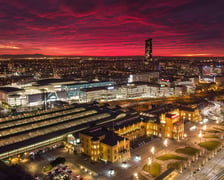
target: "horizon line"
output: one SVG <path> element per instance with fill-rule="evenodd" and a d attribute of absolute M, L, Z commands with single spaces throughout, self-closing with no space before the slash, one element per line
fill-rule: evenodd
<path fill-rule="evenodd" d="M 70 56 L 75 57 L 146 57 L 143 55 L 117 55 L 119 56 L 108 55 L 102 56 L 104 55 L 52 55 L 40 54 L 36 53 L 38 54 L 0 54 L 0 56 L 39 56 L 37 55 L 42 56 L 51 56 L 66 57 Z M 213 57 L 211 58 L 218 57 L 224 57 L 224 55 L 222 56 L 218 56 L 210 55 L 212 56 L 206 55 L 198 54 L 200 55 L 194 54 L 187 54 L 185 55 L 157 55 L 152 57 L 193 57 L 191 58 L 196 57 L 207 57 L 205 58 Z"/>

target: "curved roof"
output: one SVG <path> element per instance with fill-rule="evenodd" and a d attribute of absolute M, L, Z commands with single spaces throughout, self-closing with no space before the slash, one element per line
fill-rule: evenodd
<path fill-rule="evenodd" d="M 22 91 L 24 90 L 19 88 L 13 87 L 0 87 L 0 91 L 2 91 L 8 93 L 20 91 Z"/>

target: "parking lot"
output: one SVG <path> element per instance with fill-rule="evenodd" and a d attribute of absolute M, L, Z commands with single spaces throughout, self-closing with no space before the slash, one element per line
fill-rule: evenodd
<path fill-rule="evenodd" d="M 81 175 L 78 174 L 78 175 L 73 172 L 71 168 L 68 165 L 60 164 L 59 165 L 55 167 L 44 176 L 44 179 L 48 180 L 46 179 L 52 180 L 50 179 L 57 180 L 62 180 L 60 179 L 67 180 L 81 180 L 83 179 Z"/>

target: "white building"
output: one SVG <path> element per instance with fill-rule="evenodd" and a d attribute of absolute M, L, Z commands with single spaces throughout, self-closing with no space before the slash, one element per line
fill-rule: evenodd
<path fill-rule="evenodd" d="M 27 104 L 27 98 L 24 94 L 24 90 L 22 89 L 17 88 L 13 87 L 0 87 L 0 101 L 4 102 L 10 105 L 11 106 L 19 106 Z"/>

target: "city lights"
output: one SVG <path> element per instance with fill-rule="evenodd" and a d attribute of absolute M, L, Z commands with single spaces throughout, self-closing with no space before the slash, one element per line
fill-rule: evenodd
<path fill-rule="evenodd" d="M 133 174 L 136 179 L 138 179 L 139 178 L 138 173 L 135 173 Z"/>
<path fill-rule="evenodd" d="M 24 177 L 28 179 L 74 179 L 78 180 L 97 179 L 119 180 L 168 179 L 224 179 L 224 160 L 223 156 L 224 142 L 224 26 L 223 1 L 164 0 L 156 1 L 95 1 L 67 0 L 23 1 L 1 0 L 0 23 L 0 151 L 0 179 L 16 179 Z"/>

